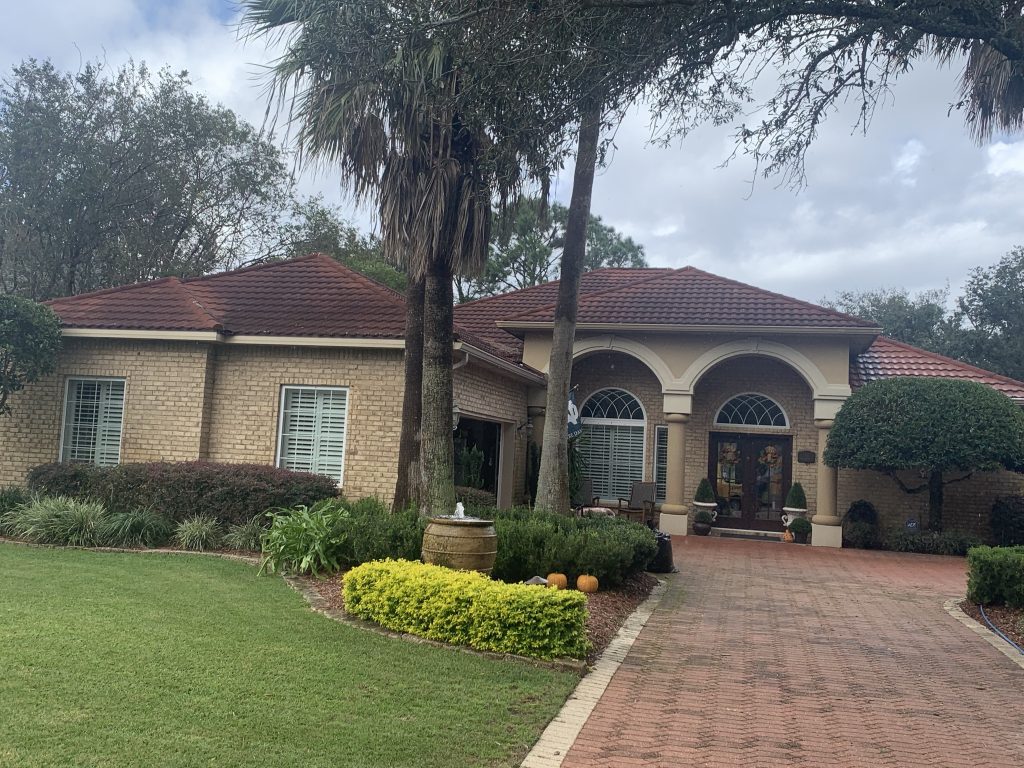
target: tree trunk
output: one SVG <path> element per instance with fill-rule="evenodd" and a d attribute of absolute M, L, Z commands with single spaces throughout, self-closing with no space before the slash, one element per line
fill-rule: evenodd
<path fill-rule="evenodd" d="M 568 479 L 567 405 L 572 371 L 573 350 L 581 276 L 585 260 L 586 237 L 600 136 L 601 104 L 597 102 L 584 106 L 582 113 L 572 192 L 561 259 L 559 291 L 555 310 L 553 336 L 548 372 L 546 408 L 536 507 L 559 512 L 568 512 L 571 503 Z"/>
<path fill-rule="evenodd" d="M 944 491 L 943 475 L 942 471 L 936 470 L 932 470 L 929 476 L 928 490 L 929 496 L 929 519 L 928 528 L 930 531 L 941 532 L 943 529 L 943 513 Z"/>
<path fill-rule="evenodd" d="M 415 279 L 410 275 L 407 284 L 407 302 L 404 360 L 404 390 L 401 431 L 398 462 L 398 474 L 392 508 L 396 511 L 420 502 L 420 436 L 422 407 L 424 297 L 425 277 Z"/>
<path fill-rule="evenodd" d="M 445 515 L 454 513 L 455 502 L 454 483 L 454 451 L 452 421 L 453 399 L 453 292 L 451 268 L 443 258 L 435 258 L 428 268 L 425 281 L 425 296 L 423 316 L 423 344 L 421 442 L 421 511 L 427 515 Z"/>

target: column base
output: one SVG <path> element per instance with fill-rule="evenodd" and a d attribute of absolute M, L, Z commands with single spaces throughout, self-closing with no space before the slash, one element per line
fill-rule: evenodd
<path fill-rule="evenodd" d="M 659 529 L 673 536 L 686 536 L 688 533 L 688 514 L 685 513 L 667 512 L 663 504 L 659 521 Z"/>
<path fill-rule="evenodd" d="M 842 529 L 841 525 L 824 525 L 812 522 L 812 527 L 811 542 L 812 546 L 842 548 Z"/>

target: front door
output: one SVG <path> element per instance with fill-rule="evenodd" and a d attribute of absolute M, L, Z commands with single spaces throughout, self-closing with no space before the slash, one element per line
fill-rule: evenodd
<path fill-rule="evenodd" d="M 720 503 L 716 524 L 720 526 L 756 530 L 781 531 L 784 501 L 791 482 L 792 442 L 790 436 L 739 434 L 712 432 L 709 443 L 709 477 Z"/>

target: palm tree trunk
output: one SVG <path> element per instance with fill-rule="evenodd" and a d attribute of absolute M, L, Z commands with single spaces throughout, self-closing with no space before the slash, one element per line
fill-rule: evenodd
<path fill-rule="evenodd" d="M 398 461 L 398 471 L 393 506 L 396 511 L 420 502 L 420 437 L 422 405 L 424 294 L 425 277 L 414 278 L 410 275 L 407 282 L 405 343 L 404 352 L 404 389 L 401 432 Z"/>
<path fill-rule="evenodd" d="M 589 220 L 592 194 L 600 136 L 601 104 L 597 100 L 582 110 L 572 193 L 566 226 L 565 239 L 561 260 L 559 291 L 555 312 L 552 345 L 549 362 L 545 420 L 536 507 L 562 512 L 568 511 L 571 503 L 568 479 L 567 405 L 570 388 L 574 341 L 580 284 L 585 258 L 587 224 Z"/>
<path fill-rule="evenodd" d="M 444 258 L 434 258 L 428 268 L 425 280 L 425 294 L 423 317 L 423 343 L 421 441 L 421 509 L 425 515 L 444 515 L 453 513 L 455 504 L 454 479 L 454 454 L 452 420 L 453 402 L 453 290 L 451 269 Z"/>

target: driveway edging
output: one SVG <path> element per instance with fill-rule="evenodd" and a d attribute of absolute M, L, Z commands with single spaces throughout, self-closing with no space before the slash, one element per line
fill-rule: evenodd
<path fill-rule="evenodd" d="M 1016 664 L 1019 668 L 1024 669 L 1024 655 L 1020 654 L 1015 648 L 989 629 L 968 615 L 960 608 L 960 604 L 965 598 L 961 597 L 947 600 L 944 604 L 946 612 L 984 639 L 991 645 Z"/>
<path fill-rule="evenodd" d="M 521 768 L 559 768 L 593 710 L 639 635 L 661 600 L 667 588 L 667 580 L 659 580 L 651 594 L 627 619 L 589 672 L 576 687 L 563 707 L 547 727 L 521 764 Z"/>

